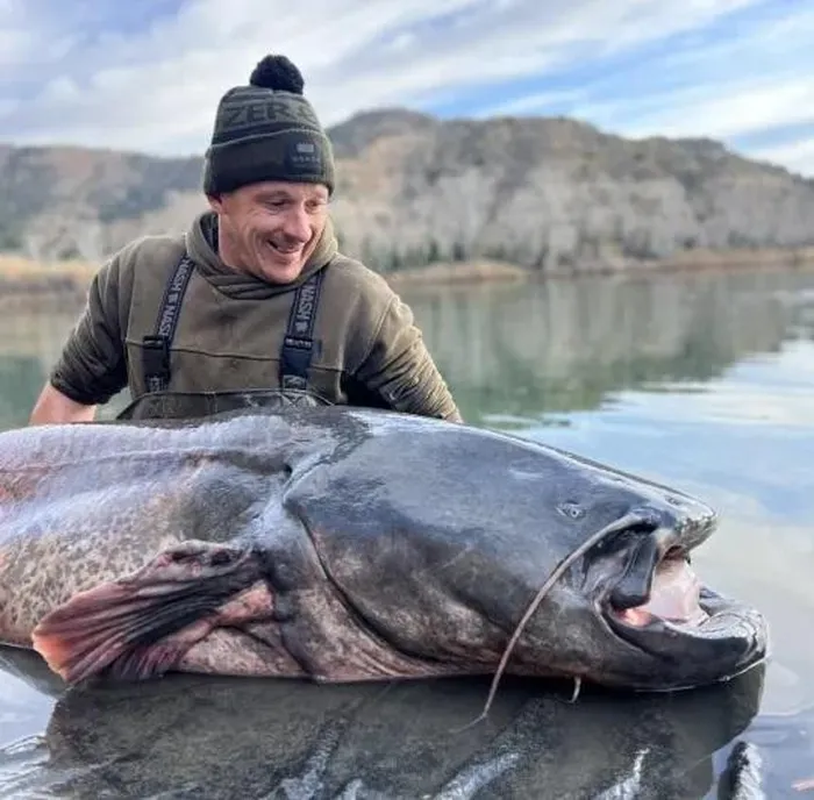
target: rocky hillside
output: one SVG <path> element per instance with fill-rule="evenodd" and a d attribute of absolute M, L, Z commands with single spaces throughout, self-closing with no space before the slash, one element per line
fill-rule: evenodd
<path fill-rule="evenodd" d="M 434 261 L 495 258 L 538 269 L 579 268 L 666 257 L 698 248 L 800 247 L 814 244 L 814 183 L 780 168 L 740 158 L 715 141 L 654 138 L 633 141 L 603 133 L 592 126 L 565 118 L 505 118 L 445 121 L 397 108 L 358 115 L 330 130 L 338 161 L 338 190 L 332 209 L 345 252 L 362 257 L 382 271 Z M 0 249 L 15 250 L 38 260 L 73 257 L 98 261 L 130 238 L 148 232 L 184 229 L 191 215 L 205 206 L 199 190 L 202 158 L 161 159 L 138 154 L 71 148 L 5 148 L 0 148 Z"/>

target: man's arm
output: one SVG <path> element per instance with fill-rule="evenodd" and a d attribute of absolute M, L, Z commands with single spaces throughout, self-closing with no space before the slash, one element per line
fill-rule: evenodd
<path fill-rule="evenodd" d="M 32 410 L 29 421 L 30 426 L 51 423 L 63 423 L 86 422 L 92 421 L 95 415 L 96 405 L 88 405 L 76 402 L 55 388 L 49 381 L 44 386 Z"/>
<path fill-rule="evenodd" d="M 394 410 L 458 422 L 464 421 L 449 389 L 426 347 L 420 330 L 415 326 L 412 310 L 395 295 L 387 308 L 373 339 L 371 347 L 355 375 L 368 389 L 376 393 Z"/>
<path fill-rule="evenodd" d="M 126 367 L 120 323 L 119 290 L 119 259 L 115 257 L 95 275 L 89 290 L 87 303 L 76 327 L 72 330 L 56 363 L 32 410 L 29 421 L 33 425 L 52 423 L 92 421 L 94 417 L 97 405 L 105 402 L 125 386 L 127 381 Z"/>

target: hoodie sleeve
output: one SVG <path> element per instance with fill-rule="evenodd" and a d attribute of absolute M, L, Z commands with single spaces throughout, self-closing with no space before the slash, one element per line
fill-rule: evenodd
<path fill-rule="evenodd" d="M 412 310 L 395 294 L 387 306 L 376 329 L 368 353 L 356 371 L 356 379 L 362 382 L 368 390 L 378 395 L 394 410 L 458 422 L 463 420 L 445 381 L 427 349 L 420 331 L 415 325 Z"/>
<path fill-rule="evenodd" d="M 51 372 L 50 381 L 55 388 L 76 402 L 89 405 L 104 403 L 127 385 L 127 371 L 123 343 L 120 295 L 120 257 L 116 255 L 101 268 L 91 282 L 85 307 L 77 323 L 70 333 L 59 357 Z"/>

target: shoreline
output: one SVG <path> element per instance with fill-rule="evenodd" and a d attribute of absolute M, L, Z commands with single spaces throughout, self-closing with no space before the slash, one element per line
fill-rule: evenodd
<path fill-rule="evenodd" d="M 543 271 L 510 263 L 483 259 L 457 263 L 443 262 L 384 274 L 385 278 L 394 285 L 416 287 L 456 283 L 471 283 L 526 280 L 571 279 L 594 276 L 630 276 L 725 269 L 768 269 L 814 265 L 814 246 L 810 247 L 782 249 L 776 248 L 717 251 L 683 251 L 669 258 L 648 260 L 618 259 L 583 263 L 575 266 Z"/>
<path fill-rule="evenodd" d="M 577 278 L 595 276 L 637 277 L 674 272 L 685 272 L 724 269 L 764 269 L 814 266 L 814 246 L 801 248 L 777 248 L 717 251 L 684 251 L 668 258 L 647 261 L 618 258 L 543 271 L 510 263 L 486 259 L 475 259 L 463 262 L 439 262 L 392 272 L 379 273 L 397 290 L 403 288 L 434 288 L 452 284 L 459 285 Z M 73 296 L 83 300 L 93 277 L 100 265 L 82 261 L 38 262 L 17 256 L 0 253 L 0 306 L 9 301 L 22 302 Z"/>

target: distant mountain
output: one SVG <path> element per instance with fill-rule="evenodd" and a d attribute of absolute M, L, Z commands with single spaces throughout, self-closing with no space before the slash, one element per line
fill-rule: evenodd
<path fill-rule="evenodd" d="M 443 120 L 402 109 L 384 109 L 359 114 L 329 130 L 338 161 L 338 183 L 333 212 L 344 250 L 382 271 L 439 260 L 498 259 L 537 269 L 572 268 L 669 257 L 689 250 L 811 246 L 814 242 L 814 183 L 782 168 L 741 158 L 713 140 L 650 138 L 636 141 L 604 133 L 590 125 L 566 118 L 509 118 Z M 98 261 L 136 235 L 185 228 L 193 214 L 204 207 L 201 157 L 170 159 L 132 153 L 64 147 L 44 148 L 0 146 L 0 249 L 17 251 L 38 260 L 71 257 Z"/>

